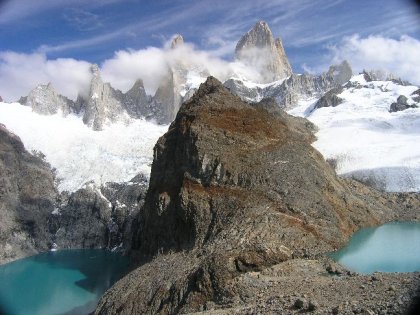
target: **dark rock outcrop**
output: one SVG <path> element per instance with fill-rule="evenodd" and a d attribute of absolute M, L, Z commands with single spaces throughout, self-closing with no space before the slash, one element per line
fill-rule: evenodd
<path fill-rule="evenodd" d="M 316 103 L 314 107 L 314 109 L 325 107 L 333 107 L 337 106 L 343 102 L 344 100 L 336 95 L 342 93 L 343 89 L 343 87 L 339 86 L 341 87 L 334 88 L 326 92 Z"/>
<path fill-rule="evenodd" d="M 88 184 L 83 188 L 69 195 L 65 193 L 61 194 L 61 199 L 55 211 L 50 215 L 49 222 L 50 231 L 53 235 L 52 238 L 57 247 L 61 249 L 70 248 L 98 248 L 117 249 L 122 252 L 124 252 L 131 247 L 132 233 L 132 224 L 134 219 L 137 218 L 139 209 L 142 205 L 144 200 L 148 182 L 146 178 L 142 175 L 138 175 L 130 181 L 125 183 L 107 183 L 101 187 L 97 187 L 93 184 Z"/>
<path fill-rule="evenodd" d="M 307 120 L 289 116 L 268 99 L 254 106 L 246 103 L 232 94 L 215 79 L 209 77 L 192 98 L 181 106 L 176 118 L 165 135 L 161 137 L 155 147 L 151 178 L 144 205 L 138 217 L 137 232 L 133 239 L 133 254 L 139 258 L 142 265 L 111 288 L 100 301 L 96 314 L 170 314 L 195 312 L 217 306 L 227 308 L 231 305 L 244 305 L 259 294 L 262 304 L 272 297 L 258 290 L 253 276 L 282 265 L 285 261 L 318 257 L 323 253 L 340 247 L 354 231 L 363 226 L 375 225 L 397 217 L 391 201 L 380 193 L 356 182 L 337 178 L 333 170 L 312 146 L 314 126 Z M 301 274 L 294 274 L 292 283 L 308 282 L 303 269 Z M 413 202 L 407 209 L 414 209 L 420 205 L 418 198 L 414 197 Z M 271 285 L 265 282 L 265 289 Z"/>
<path fill-rule="evenodd" d="M 0 125 L 0 250 L 0 264 L 48 249 L 52 243 L 48 229 L 48 217 L 54 209 L 57 192 L 54 186 L 54 177 L 47 163 L 26 151 L 20 139 L 6 129 L 4 125 Z"/>
<path fill-rule="evenodd" d="M 3 102 L 3 100 L 1 96 L 0 97 L 0 102 Z"/>
<path fill-rule="evenodd" d="M 402 95 L 400 95 L 397 99 L 397 101 L 391 104 L 389 112 L 394 112 L 401 111 L 405 110 L 409 108 L 417 108 L 417 106 L 415 105 L 410 105 L 407 103 L 408 99 L 406 96 Z"/>

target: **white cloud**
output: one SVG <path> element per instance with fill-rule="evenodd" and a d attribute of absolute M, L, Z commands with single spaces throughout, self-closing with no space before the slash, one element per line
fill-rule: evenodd
<path fill-rule="evenodd" d="M 51 81 L 58 92 L 72 99 L 76 98 L 79 91 L 83 93 L 88 86 L 91 77 L 89 69 L 90 65 L 88 62 L 67 58 L 63 58 L 52 60 L 48 60 L 44 54 L 39 53 L 27 54 L 7 51 L 5 52 L 0 52 L 0 95 L 7 101 L 15 101 L 21 96 L 27 95 L 29 91 L 39 84 L 45 84 Z"/>
<path fill-rule="evenodd" d="M 171 50 L 166 42 L 162 48 L 150 47 L 139 50 L 123 50 L 116 52 L 112 58 L 104 61 L 101 66 L 102 75 L 104 82 L 110 82 L 113 87 L 125 92 L 140 78 L 143 80 L 147 93 L 153 95 L 170 68 L 177 70 L 187 69 L 203 76 L 213 75 L 223 81 L 232 76 L 240 77 L 255 81 L 259 81 L 262 77 L 262 71 L 257 70 L 260 62 L 256 62 L 254 67 L 249 67 L 237 61 L 229 62 L 205 51 L 196 50 L 193 45 L 187 43 Z M 90 63 L 73 59 L 61 59 L 49 60 L 44 53 L 40 52 L 29 54 L 10 52 L 0 52 L 0 95 L 7 101 L 15 101 L 21 96 L 27 95 L 36 85 L 51 82 L 58 92 L 74 100 L 79 92 L 85 94 L 89 88 L 91 75 L 89 69 Z"/>
<path fill-rule="evenodd" d="M 407 35 L 402 36 L 398 39 L 395 39 L 382 36 L 370 36 L 363 38 L 356 34 L 350 37 L 344 38 L 340 44 L 329 47 L 330 53 L 329 58 L 329 62 L 336 63 L 343 60 L 348 60 L 355 71 L 360 71 L 367 69 L 383 70 L 394 74 L 415 84 L 420 84 L 420 41 Z"/>
<path fill-rule="evenodd" d="M 256 69 L 252 69 L 238 62 L 229 62 L 204 51 L 196 50 L 193 45 L 187 43 L 175 49 L 169 49 L 170 45 L 165 43 L 163 48 L 150 47 L 142 50 L 124 50 L 116 52 L 113 58 L 105 61 L 102 65 L 102 72 L 104 80 L 110 82 L 112 86 L 126 92 L 138 78 L 142 78 L 148 94 L 153 95 L 167 72 L 169 67 L 173 69 L 187 69 L 205 76 L 212 75 L 223 81 L 235 74 L 244 78 L 251 79 L 260 79 L 261 75 Z"/>

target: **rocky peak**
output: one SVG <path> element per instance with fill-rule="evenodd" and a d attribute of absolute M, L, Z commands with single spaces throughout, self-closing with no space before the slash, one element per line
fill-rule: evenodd
<path fill-rule="evenodd" d="M 176 34 L 172 39 L 171 45 L 171 49 L 175 49 L 179 47 L 184 44 L 184 40 L 182 35 L 178 34 Z"/>
<path fill-rule="evenodd" d="M 275 214 L 275 208 L 296 219 L 311 222 L 317 231 L 308 240 L 312 252 L 318 253 L 344 241 L 356 227 L 351 216 L 359 216 L 368 223 L 373 218 L 364 213 L 365 206 L 349 211 L 339 195 L 345 193 L 334 173 L 311 144 L 314 139 L 312 132 L 314 127 L 306 120 L 292 117 L 280 110 L 274 110 L 272 101 L 253 106 L 232 95 L 216 78 L 210 77 L 200 87 L 193 97 L 182 105 L 168 132 L 156 143 L 149 188 L 140 220 L 142 224 L 135 246 L 141 253 L 155 255 L 159 249 L 174 250 L 203 246 L 211 240 L 235 244 L 234 237 L 230 239 L 228 230 L 233 227 L 223 226 L 223 218 L 228 217 L 239 224 L 248 215 L 252 218 L 255 209 L 261 207 L 258 216 Z M 291 226 L 291 233 L 283 245 L 295 251 L 299 251 L 300 228 Z M 286 220 L 273 230 L 280 232 L 286 225 Z M 252 227 L 253 232 L 263 227 Z M 238 231 L 247 229 L 238 225 Z M 332 198 L 341 204 L 331 202 Z M 267 208 L 261 206 L 261 202 L 266 204 Z M 266 245 L 270 242 L 267 234 Z M 260 201 L 254 203 L 253 198 Z"/>
<path fill-rule="evenodd" d="M 45 115 L 50 115 L 58 113 L 60 111 L 65 115 L 66 115 L 73 111 L 74 105 L 72 101 L 61 95 L 57 93 L 51 83 L 44 85 L 40 84 L 31 91 L 27 97 L 21 98 L 20 102 L 24 105 L 30 106 L 34 112 Z"/>
<path fill-rule="evenodd" d="M 253 67 L 260 71 L 261 77 L 259 81 L 266 83 L 285 78 L 292 74 L 292 70 L 288 60 L 281 41 L 279 38 L 275 39 L 267 23 L 263 21 L 258 21 L 253 28 L 244 35 L 242 37 L 237 44 L 235 51 L 236 58 L 251 67 Z"/>
<path fill-rule="evenodd" d="M 255 26 L 244 35 L 242 37 L 239 41 L 236 46 L 235 52 L 238 54 L 242 50 L 248 48 L 264 48 L 273 44 L 274 44 L 274 40 L 273 35 L 268 25 L 265 21 L 260 21 L 255 24 Z"/>
<path fill-rule="evenodd" d="M 150 182 L 144 205 L 140 211 L 134 228 L 133 254 L 138 253 L 142 259 L 140 267 L 120 281 L 106 294 L 98 305 L 97 314 L 171 314 L 199 312 L 210 301 L 226 305 L 245 296 L 260 295 L 260 286 L 250 288 L 251 275 L 261 271 L 263 276 L 281 264 L 304 259 L 306 269 L 310 261 L 343 245 L 352 233 L 361 227 L 388 221 L 395 213 L 395 204 L 386 202 L 382 194 L 356 182 L 339 179 L 320 153 L 311 146 L 314 126 L 308 120 L 290 116 L 278 108 L 270 100 L 252 105 L 231 94 L 215 78 L 208 78 L 193 97 L 182 105 L 174 121 L 155 146 Z M 303 272 L 296 268 L 291 281 L 295 281 Z M 255 276 L 256 284 L 261 278 Z M 305 279 L 302 288 L 309 282 Z M 320 273 L 327 273 L 325 267 Z M 268 308 L 261 313 L 269 313 Z"/>
<path fill-rule="evenodd" d="M 130 116 L 135 118 L 146 117 L 152 114 L 148 110 L 149 98 L 146 93 L 142 79 L 138 79 L 134 84 L 131 89 L 126 92 L 124 96 L 124 106 Z"/>
<path fill-rule="evenodd" d="M 3 102 L 3 100 L 1 96 L 0 97 L 0 102 Z"/>
<path fill-rule="evenodd" d="M 95 130 L 102 130 L 103 126 L 108 122 L 114 122 L 124 115 L 125 111 L 123 107 L 124 96 L 121 91 L 113 89 L 109 83 L 104 83 L 102 80 L 100 70 L 98 65 L 94 64 L 91 67 L 92 77 L 88 99 L 83 99 L 81 107 L 84 107 L 84 114 L 83 119 L 84 123 L 90 126 Z"/>
<path fill-rule="evenodd" d="M 339 64 L 330 66 L 328 72 L 327 70 L 326 76 L 330 78 L 335 84 L 340 85 L 341 85 L 349 81 L 353 73 L 350 65 L 346 59 Z"/>

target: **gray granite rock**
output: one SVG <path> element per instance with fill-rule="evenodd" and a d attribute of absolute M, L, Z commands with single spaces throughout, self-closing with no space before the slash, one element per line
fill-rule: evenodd
<path fill-rule="evenodd" d="M 149 106 L 151 99 L 146 93 L 142 80 L 138 79 L 134 84 L 133 87 L 124 94 L 123 102 L 123 106 L 127 112 L 130 117 L 137 118 L 154 116 L 154 112 Z"/>
<path fill-rule="evenodd" d="M 113 89 L 109 83 L 103 83 L 98 66 L 94 64 L 91 68 L 92 76 L 88 98 L 84 100 L 83 109 L 84 107 L 84 114 L 83 119 L 84 123 L 96 130 L 101 130 L 107 122 L 114 122 L 120 119 L 125 112 L 123 106 L 124 96 L 121 91 Z"/>
<path fill-rule="evenodd" d="M 23 105 L 30 106 L 34 112 L 45 115 L 51 115 L 60 112 L 65 115 L 75 111 L 75 106 L 74 102 L 56 92 L 51 83 L 46 84 L 48 85 L 39 85 L 34 89 L 30 92 L 28 96 L 20 99 L 19 102 Z"/>
<path fill-rule="evenodd" d="M 275 39 L 267 23 L 263 21 L 258 21 L 252 29 L 242 36 L 236 46 L 235 53 L 236 58 L 245 64 L 254 68 L 258 68 L 263 76 L 261 84 L 285 78 L 293 73 L 281 41 L 279 38 Z"/>

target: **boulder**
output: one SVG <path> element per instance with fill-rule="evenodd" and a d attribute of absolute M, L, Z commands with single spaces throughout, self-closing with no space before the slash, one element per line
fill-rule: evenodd
<path fill-rule="evenodd" d="M 409 108 L 417 108 L 417 106 L 415 105 L 410 105 L 407 103 L 408 99 L 406 96 L 402 95 L 400 95 L 397 99 L 397 101 L 391 104 L 389 112 L 394 112 L 401 111 L 405 110 Z"/>
<path fill-rule="evenodd" d="M 343 89 L 343 87 L 339 86 L 341 87 L 334 88 L 326 92 L 316 103 L 314 107 L 314 109 L 325 107 L 333 107 L 337 106 L 343 102 L 344 100 L 336 95 L 342 93 Z"/>

